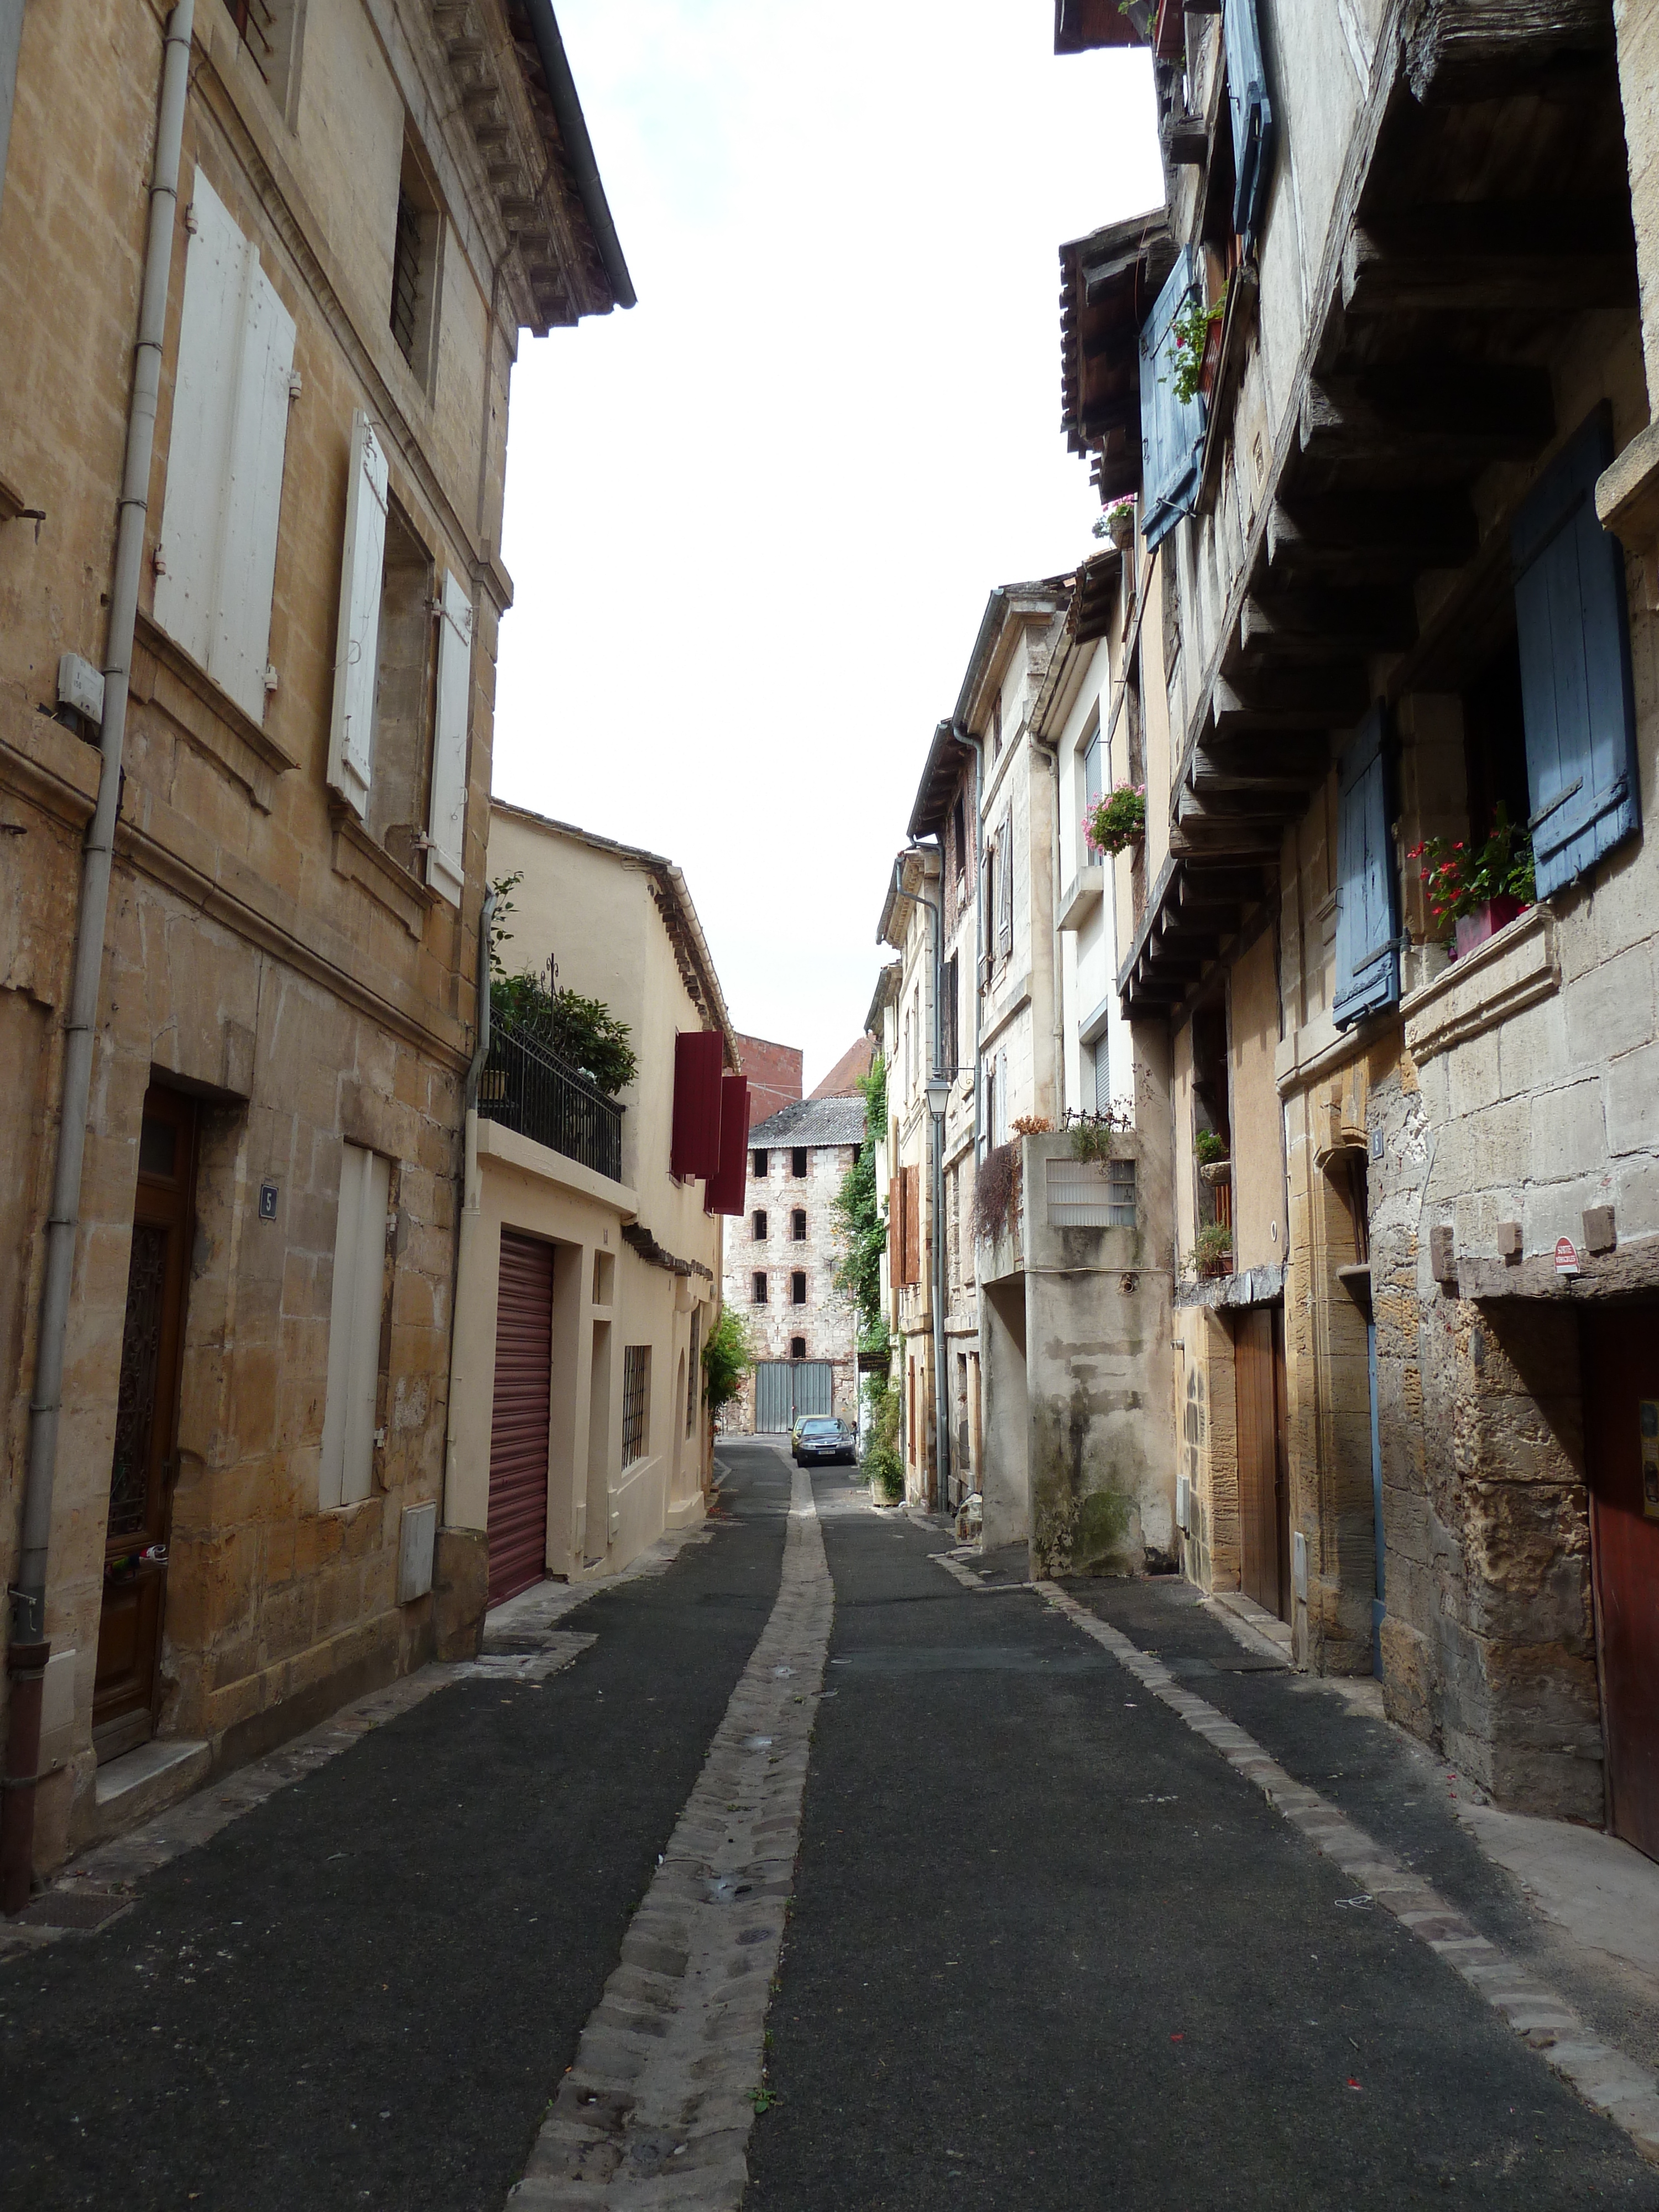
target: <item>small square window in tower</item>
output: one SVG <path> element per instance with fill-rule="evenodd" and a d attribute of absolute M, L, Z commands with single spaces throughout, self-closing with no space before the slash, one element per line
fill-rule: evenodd
<path fill-rule="evenodd" d="M 808 1172 L 808 1152 L 805 1147 L 795 1147 L 791 1152 L 791 1175 L 796 1178 L 805 1178 Z"/>
<path fill-rule="evenodd" d="M 807 1297 L 807 1278 L 804 1272 L 796 1272 L 791 1274 L 791 1303 L 798 1305 L 805 1304 Z"/>
<path fill-rule="evenodd" d="M 791 1218 L 791 1234 L 793 1241 L 805 1241 L 807 1234 L 805 1210 L 798 1208 L 793 1211 Z"/>
<path fill-rule="evenodd" d="M 757 1272 L 753 1274 L 751 1287 L 751 1302 L 757 1306 L 768 1304 L 768 1279 L 765 1273 Z"/>
<path fill-rule="evenodd" d="M 389 325 L 398 349 L 422 388 L 430 396 L 435 365 L 438 293 L 442 225 L 435 197 L 413 146 L 406 141 L 395 210 Z"/>
<path fill-rule="evenodd" d="M 757 1209 L 753 1212 L 751 1224 L 753 1240 L 757 1243 L 768 1241 L 769 1233 L 769 1217 L 765 1209 Z"/>
<path fill-rule="evenodd" d="M 795 1336 L 791 1338 L 791 1359 L 797 1361 L 804 1361 L 807 1357 L 806 1340 L 800 1336 Z"/>

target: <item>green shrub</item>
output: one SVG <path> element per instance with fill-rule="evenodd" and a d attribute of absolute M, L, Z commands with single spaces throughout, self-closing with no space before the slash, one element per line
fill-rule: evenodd
<path fill-rule="evenodd" d="M 715 1416 L 738 1395 L 744 1374 L 753 1365 L 753 1356 L 742 1316 L 737 1309 L 724 1305 L 704 1344 L 702 1355 L 705 1404 L 711 1416 Z"/>

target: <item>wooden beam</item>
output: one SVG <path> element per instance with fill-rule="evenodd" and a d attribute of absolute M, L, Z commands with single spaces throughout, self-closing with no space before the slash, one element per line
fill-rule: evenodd
<path fill-rule="evenodd" d="M 1639 299 L 1634 246 L 1626 202 L 1621 225 L 1611 219 L 1607 204 L 1599 202 L 1579 207 L 1568 203 L 1565 212 L 1581 220 L 1565 222 L 1531 202 L 1413 208 L 1402 221 L 1355 225 L 1344 245 L 1340 283 L 1341 307 L 1353 320 L 1416 313 L 1482 316 L 1513 313 L 1545 315 L 1635 306 Z"/>
<path fill-rule="evenodd" d="M 1365 590 L 1293 589 L 1246 598 L 1240 612 L 1237 653 L 1244 659 L 1317 662 L 1363 659 L 1373 652 L 1404 650 L 1416 635 L 1415 609 L 1408 589 L 1372 586 Z"/>
<path fill-rule="evenodd" d="M 1474 473 L 1494 461 L 1533 459 L 1547 443 L 1555 429 L 1551 379 L 1547 370 L 1438 357 L 1389 365 L 1307 384 L 1298 424 L 1301 453 L 1312 464 L 1355 463 L 1409 475 L 1420 468 Z"/>
<path fill-rule="evenodd" d="M 1260 732 L 1343 730 L 1354 726 L 1370 702 L 1365 672 L 1358 666 L 1305 667 L 1292 665 L 1239 671 L 1232 679 L 1218 676 L 1212 687 L 1210 704 L 1215 734 L 1220 738 Z"/>
<path fill-rule="evenodd" d="M 1573 61 L 1613 55 L 1613 11 L 1604 0 L 1425 0 L 1406 52 L 1406 74 L 1413 96 L 1420 105 L 1493 97 L 1519 89 L 1533 88 L 1546 95 L 1570 72 Z"/>
<path fill-rule="evenodd" d="M 1470 501 L 1461 492 L 1425 492 L 1408 495 L 1370 492 L 1346 495 L 1287 496 L 1274 502 L 1268 514 L 1265 537 L 1268 563 L 1275 590 L 1316 584 L 1340 588 L 1356 583 L 1413 576 L 1426 568 L 1459 567 L 1474 556 L 1480 544 L 1479 526 Z"/>
<path fill-rule="evenodd" d="M 1304 795 L 1324 780 L 1329 763 L 1329 745 L 1323 734 L 1297 743 L 1275 738 L 1221 746 L 1199 742 L 1188 772 L 1188 787 L 1201 799 L 1225 799 L 1230 795 Z"/>

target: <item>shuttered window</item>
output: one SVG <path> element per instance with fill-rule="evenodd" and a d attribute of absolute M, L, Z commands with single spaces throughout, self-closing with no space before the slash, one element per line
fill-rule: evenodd
<path fill-rule="evenodd" d="M 370 782 L 380 614 L 388 500 L 388 471 L 385 453 L 367 415 L 358 410 L 353 418 L 330 732 L 329 783 L 361 818 L 366 812 Z"/>
<path fill-rule="evenodd" d="M 459 578 L 446 571 L 440 617 L 435 719 L 432 760 L 426 875 L 428 884 L 452 903 L 459 905 L 464 884 L 464 851 L 474 608 Z"/>
<path fill-rule="evenodd" d="M 1270 178 L 1275 129 L 1274 114 L 1267 87 L 1256 0 L 1223 0 L 1223 27 L 1235 167 L 1234 231 L 1242 237 L 1253 237 L 1259 228 Z"/>
<path fill-rule="evenodd" d="M 717 1174 L 707 1183 L 704 1212 L 711 1215 L 740 1216 L 744 1211 L 746 1188 L 747 1133 L 749 1124 L 749 1087 L 746 1077 L 726 1073 L 720 1079 L 720 1155 Z"/>
<path fill-rule="evenodd" d="M 319 1485 L 320 1510 L 366 1499 L 371 1493 L 388 1227 L 390 1162 L 360 1146 L 343 1145 L 334 1257 L 326 1389 Z"/>
<path fill-rule="evenodd" d="M 678 1178 L 714 1178 L 720 1166 L 722 1040 L 718 1030 L 683 1032 L 676 1037 L 674 1094 L 671 1144 L 671 1173 Z"/>
<path fill-rule="evenodd" d="M 1004 955 L 1011 954 L 1013 937 L 1012 854 L 1012 820 L 1010 817 L 999 835 L 998 848 L 1001 865 L 997 883 L 997 931 L 998 950 Z"/>
<path fill-rule="evenodd" d="M 904 1170 L 901 1166 L 894 1170 L 890 1182 L 888 1202 L 888 1277 L 890 1286 L 896 1291 L 906 1281 L 904 1250 Z"/>
<path fill-rule="evenodd" d="M 263 721 L 267 695 L 266 675 L 295 326 L 260 265 L 258 247 L 245 239 L 199 168 L 191 188 L 192 232 L 188 246 L 154 611 L 155 621 L 253 720 Z"/>
<path fill-rule="evenodd" d="M 1390 841 L 1384 708 L 1379 704 L 1371 710 L 1343 757 L 1340 776 L 1334 1021 L 1341 1028 L 1397 1003 L 1400 996 L 1398 890 Z"/>
<path fill-rule="evenodd" d="M 1140 404 L 1143 452 L 1142 533 L 1148 549 L 1157 546 L 1189 506 L 1198 481 L 1206 419 L 1206 402 L 1200 393 L 1183 404 L 1177 396 L 1174 381 L 1176 355 L 1173 325 L 1194 285 L 1190 252 L 1183 247 L 1141 331 L 1139 341 Z"/>
<path fill-rule="evenodd" d="M 906 1281 L 912 1285 L 918 1285 L 921 1279 L 921 1248 L 920 1215 L 920 1169 L 913 1164 L 905 1170 L 905 1221 Z"/>
<path fill-rule="evenodd" d="M 1597 521 L 1595 482 L 1613 457 L 1607 410 L 1601 407 L 1583 425 L 1525 500 L 1511 532 L 1526 746 L 1538 896 L 1542 897 L 1583 876 L 1641 824 L 1634 705 L 1622 551 L 1617 540 Z"/>

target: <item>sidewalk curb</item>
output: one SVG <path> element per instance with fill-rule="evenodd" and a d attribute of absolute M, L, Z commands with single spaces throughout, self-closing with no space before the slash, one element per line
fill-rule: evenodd
<path fill-rule="evenodd" d="M 1101 1645 L 1262 1793 L 1271 1805 L 1363 1889 L 1367 1900 L 1382 1907 L 1447 1964 L 1590 2106 L 1625 2131 L 1644 2158 L 1659 2166 L 1659 2086 L 1646 2069 L 1590 2033 L 1570 2005 L 1538 1983 L 1407 1866 L 1315 1790 L 1294 1779 L 1250 1734 L 1179 1682 L 1165 1666 L 1051 1582 L 1032 1584 L 1048 1606 Z M 968 1571 L 942 1557 L 939 1562 L 961 1580 Z"/>

